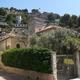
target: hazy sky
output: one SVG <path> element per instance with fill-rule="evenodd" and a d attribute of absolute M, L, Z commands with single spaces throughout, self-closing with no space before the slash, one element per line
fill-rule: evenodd
<path fill-rule="evenodd" d="M 80 0 L 0 0 L 0 7 L 10 7 L 8 8 L 13 7 L 14 7 L 19 9 L 20 7 L 20 9 L 25 8 L 27 8 L 30 12 L 32 8 L 33 9 L 39 9 L 40 7 L 40 11 L 44 12 L 42 11 L 48 12 L 52 12 L 57 13 L 61 15 L 63 15 L 65 13 L 73 14 L 80 15 Z"/>

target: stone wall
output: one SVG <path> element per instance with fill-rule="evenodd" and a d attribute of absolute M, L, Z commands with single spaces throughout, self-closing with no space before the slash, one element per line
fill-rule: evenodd
<path fill-rule="evenodd" d="M 77 68 L 78 76 L 80 79 L 80 53 L 78 52 L 76 52 L 76 62 Z"/>

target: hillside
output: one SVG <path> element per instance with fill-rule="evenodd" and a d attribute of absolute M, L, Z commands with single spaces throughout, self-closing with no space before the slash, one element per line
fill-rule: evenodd
<path fill-rule="evenodd" d="M 21 24 L 24 25 L 24 24 L 28 26 L 32 24 L 33 27 L 40 27 L 45 26 L 46 27 L 51 24 L 57 25 L 68 28 L 73 29 L 79 32 L 80 32 L 80 16 L 72 15 L 71 17 L 69 14 L 65 14 L 62 16 L 61 16 L 58 14 L 50 12 L 51 13 L 47 12 L 42 12 L 44 13 L 41 12 L 37 9 L 32 9 L 32 11 L 30 12 L 28 12 L 28 9 L 18 9 L 11 7 L 10 9 L 8 8 L 0 8 L 0 27 L 4 28 L 9 29 L 13 27 L 15 27 L 16 23 L 17 25 L 16 17 L 20 15 L 22 18 Z"/>

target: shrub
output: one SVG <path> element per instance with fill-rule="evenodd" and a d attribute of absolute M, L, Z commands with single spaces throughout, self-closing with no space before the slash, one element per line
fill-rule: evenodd
<path fill-rule="evenodd" d="M 5 51 L 2 55 L 2 62 L 7 66 L 8 66 L 24 69 L 31 70 L 39 72 L 50 73 L 52 72 L 51 67 L 51 54 L 50 50 L 43 48 L 29 48 L 25 49 L 12 49 Z"/>

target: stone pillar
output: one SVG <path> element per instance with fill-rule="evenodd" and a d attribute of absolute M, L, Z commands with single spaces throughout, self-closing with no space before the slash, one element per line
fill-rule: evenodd
<path fill-rule="evenodd" d="M 52 67 L 53 79 L 53 80 L 57 80 L 57 63 L 56 56 L 56 52 L 50 52 L 53 53 L 51 55 L 52 65 L 51 63 Z"/>
<path fill-rule="evenodd" d="M 30 39 L 31 37 L 28 33 L 27 44 L 27 48 L 31 47 L 30 46 Z"/>

